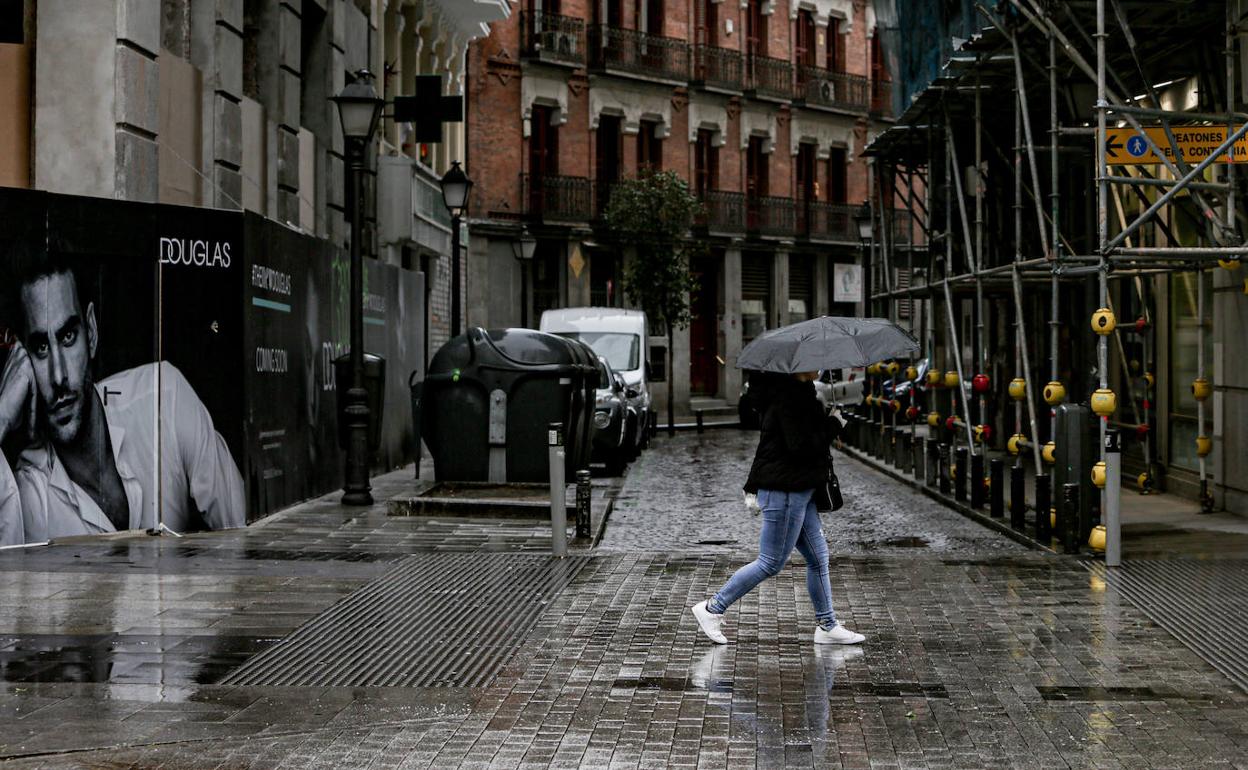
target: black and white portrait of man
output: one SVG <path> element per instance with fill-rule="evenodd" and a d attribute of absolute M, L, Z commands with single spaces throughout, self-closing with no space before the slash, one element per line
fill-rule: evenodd
<path fill-rule="evenodd" d="M 0 267 L 10 325 L 15 328 L 0 376 L 0 437 L 8 453 L 0 465 L 0 545 L 42 542 L 53 538 L 157 527 L 160 523 L 175 531 L 240 527 L 246 523 L 243 484 L 239 469 L 200 398 L 177 367 L 163 361 L 144 364 L 94 380 L 92 370 L 99 346 L 107 344 L 97 323 L 95 303 L 83 300 L 77 278 L 69 264 L 50 253 L 20 253 Z"/>

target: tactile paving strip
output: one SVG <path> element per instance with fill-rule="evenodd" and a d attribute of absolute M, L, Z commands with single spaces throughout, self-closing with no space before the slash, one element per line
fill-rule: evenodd
<path fill-rule="evenodd" d="M 245 686 L 478 687 L 487 685 L 505 665 L 537 621 L 542 611 L 590 560 L 586 556 L 571 556 L 561 559 L 535 554 L 478 554 L 444 553 L 412 555 L 380 578 L 358 590 L 224 678 L 220 684 Z"/>
<path fill-rule="evenodd" d="M 1248 693 L 1248 560 L 1221 559 L 1217 560 L 1176 559 L 1172 560 L 1126 560 L 1120 568 L 1107 569 L 1102 562 L 1087 562 L 1089 567 L 1157 624 L 1165 629 Z"/>

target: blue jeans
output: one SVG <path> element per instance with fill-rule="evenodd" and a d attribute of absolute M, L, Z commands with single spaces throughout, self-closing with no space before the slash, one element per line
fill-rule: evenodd
<path fill-rule="evenodd" d="M 795 546 L 807 562 L 807 586 L 818 624 L 829 629 L 836 625 L 831 593 L 828 550 L 813 496 L 813 490 L 790 492 L 760 489 L 757 494 L 763 520 L 758 558 L 737 571 L 708 603 L 708 610 L 720 615 L 731 605 L 764 580 L 779 573 Z"/>

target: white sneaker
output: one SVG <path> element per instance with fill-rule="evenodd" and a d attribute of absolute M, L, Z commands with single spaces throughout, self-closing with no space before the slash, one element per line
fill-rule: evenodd
<path fill-rule="evenodd" d="M 815 627 L 814 644 L 830 644 L 849 645 L 862 643 L 866 639 L 863 635 L 852 631 L 839 624 L 828 630 L 820 626 Z"/>
<path fill-rule="evenodd" d="M 707 607 L 707 601 L 701 601 L 690 608 L 700 628 L 707 637 L 716 644 L 727 644 L 727 640 L 721 629 L 724 615 L 712 613 Z"/>

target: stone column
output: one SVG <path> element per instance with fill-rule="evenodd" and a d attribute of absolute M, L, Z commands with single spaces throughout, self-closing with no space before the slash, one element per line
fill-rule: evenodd
<path fill-rule="evenodd" d="M 788 304 L 789 300 L 789 253 L 786 249 L 780 248 L 773 253 L 772 281 L 772 316 L 769 320 L 769 328 L 781 327 L 789 324 Z"/>
<path fill-rule="evenodd" d="M 201 200 L 220 208 L 239 208 L 243 199 L 242 154 L 243 39 L 244 25 L 242 3 L 235 0 L 208 0 L 191 4 L 191 62 L 203 73 L 201 168 L 205 177 Z"/>
<path fill-rule="evenodd" d="M 814 284 L 814 300 L 813 315 L 816 317 L 829 314 L 831 299 L 829 293 L 831 267 L 828 252 L 820 251 L 814 258 L 812 280 Z"/>
<path fill-rule="evenodd" d="M 156 202 L 159 192 L 158 155 L 159 73 L 156 58 L 161 46 L 160 29 L 161 8 L 159 0 L 44 0 L 37 5 L 35 75 L 34 186 L 54 192 Z"/>
<path fill-rule="evenodd" d="M 742 296 L 741 275 L 742 252 L 739 244 L 734 244 L 725 250 L 722 271 L 724 290 L 724 311 L 721 330 L 724 340 L 724 348 L 723 352 L 725 363 L 721 370 L 720 392 L 722 397 L 731 405 L 738 403 L 742 381 L 742 371 L 735 366 L 742 348 L 741 307 Z"/>

